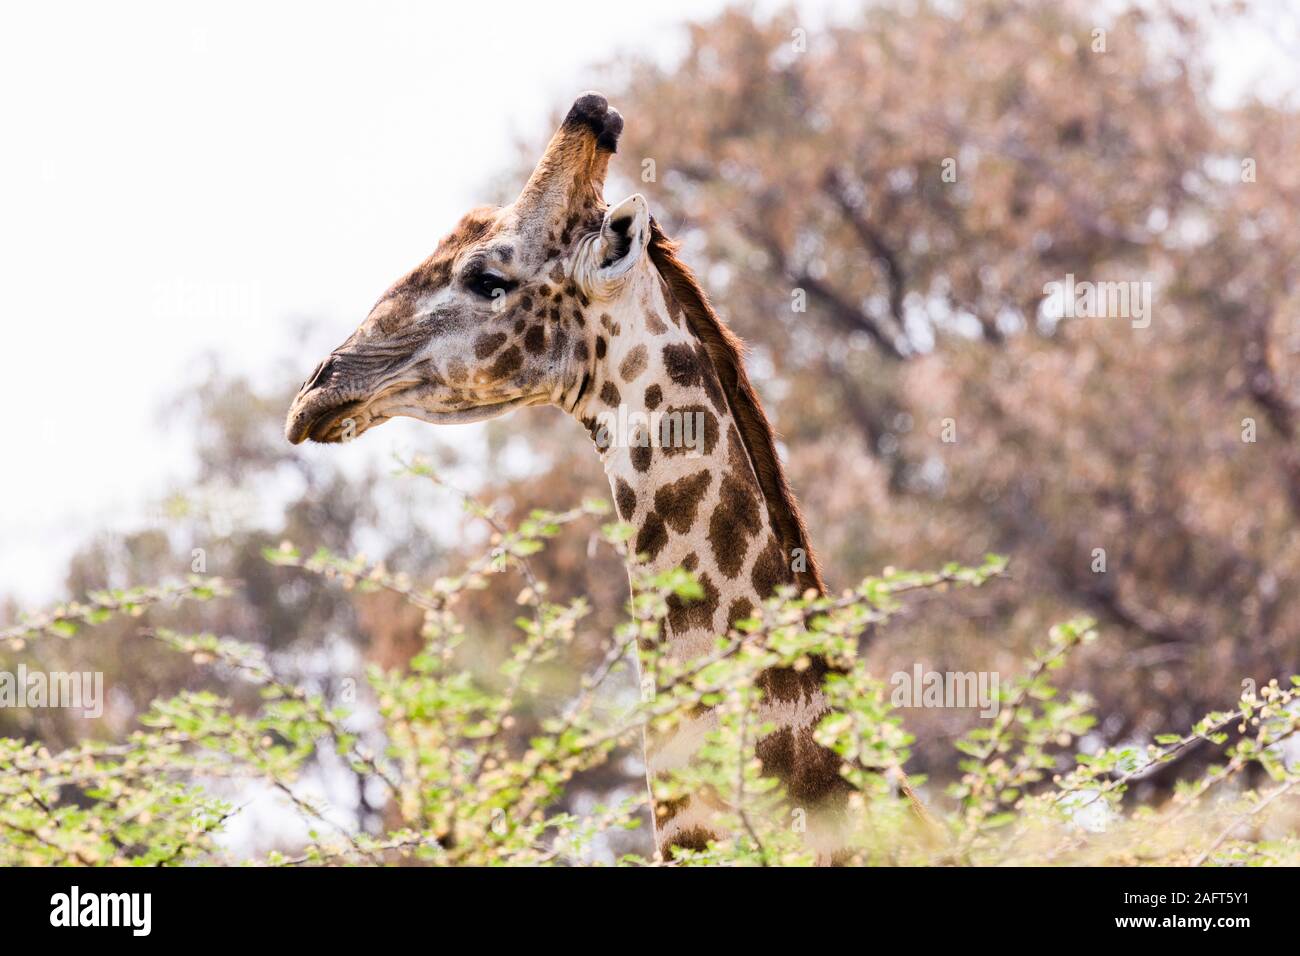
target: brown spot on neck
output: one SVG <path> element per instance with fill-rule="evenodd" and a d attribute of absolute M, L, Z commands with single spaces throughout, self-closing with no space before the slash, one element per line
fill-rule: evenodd
<path fill-rule="evenodd" d="M 631 521 L 636 508 L 637 499 L 634 491 L 628 483 L 621 478 L 617 480 L 615 498 L 620 518 L 624 521 Z"/>
<path fill-rule="evenodd" d="M 630 383 L 644 371 L 648 362 L 648 353 L 645 345 L 639 344 L 629 351 L 620 364 L 619 369 L 620 376 L 624 382 Z"/>
<path fill-rule="evenodd" d="M 712 480 L 712 474 L 707 470 L 701 470 L 662 487 L 656 491 L 654 497 L 655 509 L 673 530 L 683 534 L 689 531 L 693 524 L 700 504 Z"/>
<path fill-rule="evenodd" d="M 743 361 L 743 344 L 717 316 L 693 274 L 677 256 L 678 248 L 662 231 L 653 219 L 648 253 L 665 284 L 664 290 L 671 316 L 676 319 L 679 311 L 684 315 L 687 325 L 703 345 L 703 351 L 715 373 L 756 476 L 779 542 L 776 548 L 785 555 L 799 548 L 806 559 L 807 570 L 795 573 L 796 582 L 801 589 L 825 590 L 818 562 L 812 550 L 797 501 L 787 482 L 776 451 L 776 437 L 746 372 Z"/>

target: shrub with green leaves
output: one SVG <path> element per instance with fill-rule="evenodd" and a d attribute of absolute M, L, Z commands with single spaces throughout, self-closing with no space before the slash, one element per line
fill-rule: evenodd
<path fill-rule="evenodd" d="M 1075 648 L 1098 637 L 1087 619 L 1054 627 L 1021 676 L 999 688 L 997 714 L 957 741 L 962 776 L 945 794 L 928 794 L 921 779 L 903 777 L 911 741 L 885 683 L 862 664 L 864 636 L 888 623 L 914 592 L 985 586 L 1007 572 L 1004 559 L 929 573 L 888 573 L 835 596 L 779 594 L 695 660 L 671 663 L 644 650 L 658 641 L 671 600 L 690 601 L 702 592 L 688 571 L 634 575 L 625 622 L 608 638 L 607 653 L 562 701 L 548 694 L 538 674 L 564 663 L 588 607 L 583 599 L 553 604 L 528 559 L 570 526 L 603 522 L 609 512 L 601 501 L 560 513 L 537 512 L 512 529 L 470 499 L 468 506 L 493 531 L 490 549 L 456 576 L 425 582 L 322 549 L 307 555 L 287 542 L 264 556 L 332 588 L 392 591 L 423 614 L 422 650 L 400 669 L 369 668 L 368 691 L 348 701 L 326 699 L 282 675 L 261 647 L 225 637 L 142 627 L 139 638 L 258 686 L 261 702 L 251 710 L 213 693 L 193 691 L 157 701 L 125 740 L 89 740 L 54 754 L 36 742 L 0 738 L 0 863 L 44 865 L 314 864 L 565 865 L 610 862 L 640 866 L 663 861 L 611 851 L 611 836 L 647 824 L 646 793 L 573 813 L 562 800 L 573 781 L 649 730 L 662 733 L 703 704 L 719 717 L 692 765 L 665 782 L 663 798 L 706 787 L 726 802 L 730 837 L 705 851 L 681 853 L 673 864 L 804 865 L 815 861 L 803 842 L 804 808 L 791 806 L 756 758 L 758 675 L 772 666 L 804 667 L 817 656 L 833 665 L 824 689 L 833 709 L 817 728 L 818 739 L 843 757 L 843 774 L 857 787 L 849 805 L 851 863 L 876 865 L 1105 864 L 1300 864 L 1295 798 L 1300 771 L 1283 746 L 1300 728 L 1299 679 L 1270 684 L 1187 730 L 1145 744 L 1097 751 L 1085 745 L 1094 720 L 1086 695 L 1061 696 L 1052 680 Z M 14 653 L 43 641 L 93 641 L 95 624 L 164 602 L 219 600 L 237 584 L 197 576 L 184 583 L 95 594 L 0 631 L 0 646 Z M 469 629 L 457 610 L 464 594 L 496 586 L 506 568 L 519 569 L 527 586 L 513 598 L 522 609 L 509 656 L 488 674 L 463 655 Z M 309 826 L 304 845 L 241 857 L 220 841 L 232 818 L 244 809 L 237 795 L 253 783 L 272 788 Z M 382 793 L 383 823 L 366 830 L 345 826 L 301 786 L 305 769 L 329 755 Z M 1143 775 L 1205 745 L 1223 748 L 1224 760 L 1161 806 L 1136 806 L 1124 796 Z M 599 539 L 626 558 L 629 526 L 606 522 Z M 378 722 L 364 730 L 357 711 L 363 703 Z M 536 723 L 522 739 L 517 731 L 524 712 Z M 438 480 L 418 462 L 406 470 Z"/>

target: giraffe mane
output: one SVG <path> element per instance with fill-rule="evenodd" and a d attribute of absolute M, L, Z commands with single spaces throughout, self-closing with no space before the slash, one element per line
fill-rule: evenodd
<path fill-rule="evenodd" d="M 811 588 L 821 593 L 826 592 L 820 567 L 811 545 L 797 500 L 787 481 L 776 450 L 776 434 L 749 379 L 744 362 L 745 344 L 718 316 L 691 270 L 678 256 L 679 245 L 665 234 L 652 216 L 648 250 L 653 263 L 674 297 L 683 308 L 690 329 L 703 345 L 717 375 L 763 494 L 771 522 L 788 556 L 796 547 L 803 550 L 808 570 L 794 573 L 800 592 Z"/>

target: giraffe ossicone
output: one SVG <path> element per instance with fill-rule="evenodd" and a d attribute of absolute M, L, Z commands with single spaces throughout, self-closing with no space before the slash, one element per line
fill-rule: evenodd
<path fill-rule="evenodd" d="M 820 573 L 776 450 L 775 437 L 746 373 L 740 341 L 726 328 L 639 193 L 607 208 L 603 198 L 605 175 L 624 122 L 602 95 L 589 93 L 576 100 L 514 204 L 469 211 L 429 258 L 385 291 L 361 326 L 313 371 L 292 404 L 285 427 L 288 441 L 336 442 L 355 437 L 393 417 L 408 416 L 439 424 L 479 421 L 529 405 L 556 404 L 585 426 L 608 475 L 619 517 L 635 527 L 634 548 L 653 572 L 681 565 L 695 574 L 705 594 L 701 600 L 671 600 L 661 652 L 679 660 L 699 655 L 783 584 L 822 591 Z M 766 771 L 782 779 L 792 804 L 807 811 L 839 805 L 848 789 L 835 756 L 813 740 L 813 729 L 827 708 L 821 690 L 825 667 L 817 661 L 804 670 L 776 669 L 763 673 L 760 721 L 778 728 L 756 745 Z M 675 847 L 700 848 L 719 833 L 717 801 L 700 792 L 683 800 L 654 802 L 656 845 L 667 857 Z M 646 741 L 651 794 L 656 776 L 686 763 L 713 723 L 707 711 L 684 722 L 670 739 Z"/>

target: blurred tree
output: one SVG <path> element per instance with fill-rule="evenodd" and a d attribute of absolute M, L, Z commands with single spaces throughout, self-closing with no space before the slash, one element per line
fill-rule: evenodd
<path fill-rule="evenodd" d="M 1298 597 L 1300 486 L 1297 277 L 1300 266 L 1296 114 L 1255 102 L 1228 112 L 1210 104 L 1206 24 L 1241 12 L 1231 4 L 1188 17 L 1174 5 L 1147 5 L 1102 18 L 1093 4 L 971 0 L 958 4 L 870 4 L 850 23 L 811 29 L 792 10 L 764 18 L 743 7 L 691 26 L 681 62 L 620 64 L 611 98 L 629 119 L 616 168 L 680 240 L 727 320 L 747 339 L 769 409 L 786 438 L 789 469 L 833 582 L 848 583 L 888 565 L 927 566 L 996 551 L 1011 555 L 1016 581 L 893 628 L 873 649 L 879 671 L 1003 669 L 1048 622 L 1082 607 L 1100 615 L 1107 635 L 1073 679 L 1099 697 L 1105 742 L 1147 737 L 1300 660 Z M 1050 282 L 1150 282 L 1149 315 L 1068 319 L 1045 304 Z M 972 713 L 911 711 L 921 767 L 946 776 L 952 769 L 931 764 Z M 573 469 L 558 446 L 552 477 Z"/>

